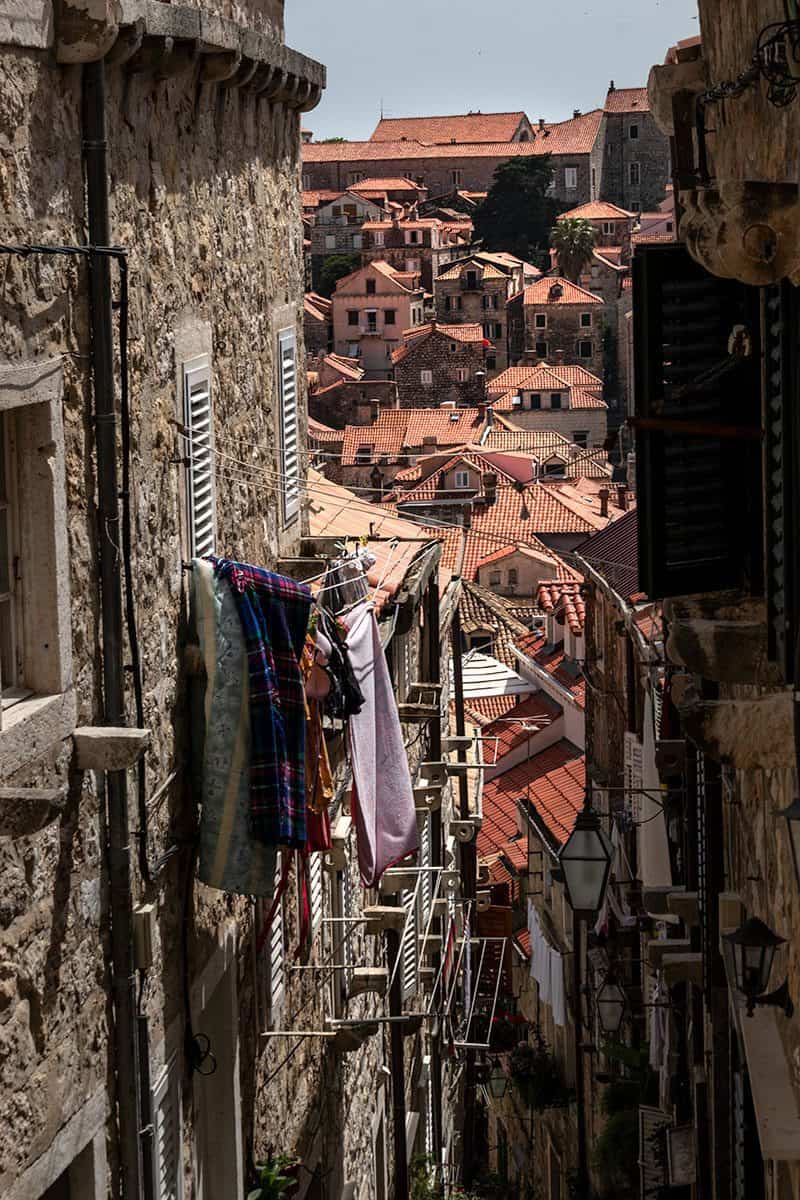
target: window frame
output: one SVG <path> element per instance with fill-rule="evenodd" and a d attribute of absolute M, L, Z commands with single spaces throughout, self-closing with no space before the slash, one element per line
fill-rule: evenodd
<path fill-rule="evenodd" d="M 629 124 L 628 131 L 628 136 L 629 140 L 639 140 L 639 126 L 638 122 L 633 122 Z"/>
<path fill-rule="evenodd" d="M 373 278 L 367 278 L 365 281 L 365 294 L 369 296 L 377 294 L 376 289 L 376 283 L 377 281 Z"/>
<path fill-rule="evenodd" d="M 535 343 L 535 353 L 538 358 L 548 359 L 549 355 L 549 342 L 537 341 Z"/>
<path fill-rule="evenodd" d="M 578 168 L 574 166 L 566 166 L 564 169 L 564 184 L 565 190 L 570 191 L 578 190 Z M 570 182 L 571 179 L 575 182 Z"/>
<path fill-rule="evenodd" d="M 359 323 L 359 311 L 356 309 L 346 309 L 347 319 L 347 327 L 358 327 Z"/>
<path fill-rule="evenodd" d="M 579 329 L 587 328 L 591 329 L 593 327 L 592 314 L 591 312 L 581 312 L 579 320 Z"/>
<path fill-rule="evenodd" d="M 433 370 L 426 368 L 420 370 L 420 384 L 423 386 L 428 387 L 433 385 Z"/>
<path fill-rule="evenodd" d="M 453 480 L 453 488 L 459 490 L 467 490 L 471 487 L 470 478 L 470 473 L 468 469 L 461 468 L 454 471 Z"/>
<path fill-rule="evenodd" d="M 538 330 L 541 329 L 547 329 L 547 313 L 534 313 L 534 329 Z"/>
<path fill-rule="evenodd" d="M 383 309 L 384 322 L 384 326 L 392 326 L 396 325 L 397 309 Z"/>
<path fill-rule="evenodd" d="M 592 359 L 594 351 L 591 339 L 579 339 L 578 346 L 578 357 L 585 360 Z M 587 346 L 589 347 L 589 352 L 585 354 L 583 352 L 583 348 Z"/>
<path fill-rule="evenodd" d="M 176 1050 L 165 1064 L 152 1088 L 153 1116 L 153 1144 L 152 1163 L 154 1196 L 160 1199 L 163 1194 L 161 1186 L 161 1158 L 164 1103 L 169 1100 L 174 1107 L 174 1127 L 175 1131 L 174 1160 L 174 1192 L 175 1200 L 183 1200 L 183 1165 L 182 1160 L 183 1136 L 181 1080 L 178 1053 Z"/>
<path fill-rule="evenodd" d="M 558 392 L 551 392 L 549 395 L 550 404 L 549 405 L 550 409 L 556 411 L 563 411 L 562 392 Z"/>
<path fill-rule="evenodd" d="M 628 183 L 630 187 L 638 188 L 641 184 L 641 164 L 637 161 L 633 161 L 628 163 Z M 636 178 L 633 177 L 635 173 Z"/>

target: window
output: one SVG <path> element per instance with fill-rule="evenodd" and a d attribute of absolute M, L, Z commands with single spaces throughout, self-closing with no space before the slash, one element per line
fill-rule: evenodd
<path fill-rule="evenodd" d="M 548 355 L 548 343 L 543 341 L 537 341 L 535 344 L 535 352 L 537 357 L 543 359 L 547 359 Z"/>
<path fill-rule="evenodd" d="M 501 572 L 498 570 L 492 570 L 489 575 L 489 587 L 492 589 L 501 587 Z"/>
<path fill-rule="evenodd" d="M 303 174 L 302 179 L 301 186 L 303 191 L 308 191 L 312 190 L 311 177 L 307 174 Z"/>
<path fill-rule="evenodd" d="M 489 308 L 490 297 L 484 294 L 481 299 L 482 299 L 482 310 L 488 310 Z"/>
<path fill-rule="evenodd" d="M 580 324 L 581 328 L 592 328 L 592 315 L 589 311 L 589 313 L 580 313 Z"/>
<path fill-rule="evenodd" d="M 325 235 L 325 246 L 326 250 L 334 250 L 336 247 L 336 235 Z"/>
<path fill-rule="evenodd" d="M 491 653 L 494 639 L 491 631 L 480 631 L 478 632 L 471 632 L 468 636 L 468 648 L 474 650 L 479 650 Z"/>
<path fill-rule="evenodd" d="M 406 258 L 406 272 L 412 274 L 420 272 L 420 260 L 417 258 Z"/>
<path fill-rule="evenodd" d="M 565 167 L 565 188 L 568 190 L 576 190 L 578 185 L 578 173 L 577 168 L 571 167 Z"/>
<path fill-rule="evenodd" d="M 456 470 L 454 474 L 454 487 L 457 489 L 468 489 L 470 486 L 470 473 L 466 470 Z"/>
<path fill-rule="evenodd" d="M 356 454 L 356 462 L 361 465 L 370 463 L 372 456 L 372 445 L 366 444 L 362 444 L 357 447 Z"/>
<path fill-rule="evenodd" d="M 503 325 L 499 322 L 495 322 L 493 326 L 493 336 L 496 338 L 502 338 L 503 334 Z"/>
<path fill-rule="evenodd" d="M 602 221 L 602 230 L 603 234 L 608 236 L 613 235 L 614 231 L 614 222 L 610 221 Z"/>
<path fill-rule="evenodd" d="M 359 315 L 358 310 L 347 310 L 347 322 L 349 326 L 357 326 L 359 322 Z"/>
<path fill-rule="evenodd" d="M 431 386 L 433 382 L 433 372 L 429 369 L 424 369 L 420 371 L 420 381 L 423 386 Z"/>
<path fill-rule="evenodd" d="M 362 247 L 362 234 L 353 234 L 352 237 L 352 250 L 360 250 Z"/>
<path fill-rule="evenodd" d="M 376 333 L 378 328 L 377 319 L 377 311 L 373 309 L 364 310 L 364 319 L 365 323 L 364 327 L 364 331 L 368 333 Z"/>
<path fill-rule="evenodd" d="M 350 172 L 347 176 L 347 183 L 348 187 L 358 183 L 365 178 L 363 172 Z"/>
<path fill-rule="evenodd" d="M 470 375 L 468 368 L 458 367 L 456 373 L 456 378 L 458 383 L 465 383 L 469 381 Z"/>
<path fill-rule="evenodd" d="M 384 310 L 384 325 L 396 325 L 396 310 L 390 309 Z"/>
<path fill-rule="evenodd" d="M 580 358 L 589 359 L 592 357 L 592 342 L 589 340 L 581 340 L 578 345 L 578 353 Z"/>
<path fill-rule="evenodd" d="M 287 525 L 298 517 L 300 509 L 300 465 L 296 367 L 296 335 L 292 328 L 280 332 L 278 338 L 280 426 L 281 430 L 281 467 L 283 494 L 283 518 Z"/>
<path fill-rule="evenodd" d="M 487 370 L 492 371 L 496 369 L 496 354 L 491 351 L 487 351 L 486 356 L 485 363 Z"/>
<path fill-rule="evenodd" d="M 638 140 L 639 134 L 639 127 L 637 123 L 631 123 L 629 127 L 629 140 Z"/>
<path fill-rule="evenodd" d="M 541 394 L 537 393 L 532 393 L 530 396 L 530 408 L 534 410 L 539 410 L 542 406 L 541 398 Z"/>
<path fill-rule="evenodd" d="M 559 392 L 554 392 L 550 394 L 550 405 L 551 409 L 561 409 L 562 405 L 562 394 Z"/>
<path fill-rule="evenodd" d="M 356 358 L 360 357 L 360 344 L 357 342 L 347 342 L 347 357 L 352 358 Z"/>
<path fill-rule="evenodd" d="M 586 448 L 588 444 L 589 431 L 583 430 L 575 430 L 573 433 L 573 441 L 578 447 Z"/>
<path fill-rule="evenodd" d="M 674 223 L 671 221 L 666 221 L 666 233 L 673 233 L 674 229 Z"/>
<path fill-rule="evenodd" d="M 591 171 L 591 183 L 592 199 L 594 199 L 596 195 L 596 168 L 592 166 Z"/>
<path fill-rule="evenodd" d="M 215 548 L 215 497 L 213 457 L 213 414 L 209 357 L 204 355 L 183 363 L 184 421 L 187 431 L 187 484 L 189 547 L 190 557 L 202 557 L 212 554 Z"/>
<path fill-rule="evenodd" d="M 174 1054 L 163 1069 L 153 1089 L 153 1161 L 155 1190 L 154 1194 L 157 1200 L 182 1200 L 183 1194 L 182 1137 L 182 1121 L 180 1091 L 180 1073 L 177 1054 Z"/>
<path fill-rule="evenodd" d="M 375 231 L 373 235 L 374 245 L 378 247 L 383 247 L 385 242 L 385 236 L 383 230 Z"/>
<path fill-rule="evenodd" d="M 420 235 L 419 231 L 413 230 L 407 232 L 406 237 L 406 244 L 416 245 L 420 243 Z"/>
<path fill-rule="evenodd" d="M 631 162 L 629 165 L 629 182 L 632 187 L 638 187 L 640 183 L 640 164 L 637 162 Z"/>
<path fill-rule="evenodd" d="M 453 169 L 451 172 L 451 183 L 454 188 L 460 188 L 462 184 L 463 172 L 461 169 Z"/>
<path fill-rule="evenodd" d="M 543 313 L 536 313 L 534 319 L 534 324 L 536 329 L 547 329 L 547 315 Z"/>
<path fill-rule="evenodd" d="M 367 295 L 376 295 L 376 280 L 371 278 L 367 278 L 366 283 L 365 290 Z"/>
<path fill-rule="evenodd" d="M 444 301 L 444 308 L 445 312 L 451 312 L 451 296 L 445 296 Z"/>
<path fill-rule="evenodd" d="M 510 568 L 507 573 L 507 581 L 509 588 L 518 586 L 518 568 Z"/>
<path fill-rule="evenodd" d="M 459 295 L 455 297 L 456 307 L 457 311 L 461 311 L 463 307 L 463 298 Z"/>
<path fill-rule="evenodd" d="M 466 273 L 465 285 L 468 290 L 476 290 L 478 286 L 478 276 L 476 271 L 472 270 L 468 270 Z"/>
<path fill-rule="evenodd" d="M 496 293 L 491 296 L 491 305 L 492 309 L 497 310 L 499 307 L 499 297 Z"/>

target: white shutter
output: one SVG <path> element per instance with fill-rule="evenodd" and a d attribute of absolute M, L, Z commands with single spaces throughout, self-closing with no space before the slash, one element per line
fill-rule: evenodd
<path fill-rule="evenodd" d="M 310 935 L 313 939 L 321 923 L 323 912 L 323 882 L 322 853 L 316 852 L 310 855 L 308 861 L 308 879 L 310 914 Z"/>
<path fill-rule="evenodd" d="M 335 935 L 338 941 L 342 942 L 342 954 L 344 985 L 345 993 L 349 990 L 352 980 L 352 975 L 354 964 L 353 938 L 349 936 L 352 928 L 350 920 L 354 915 L 353 883 L 350 873 L 348 854 L 348 864 L 341 874 L 342 900 L 342 915 L 345 919 L 343 923 L 335 928 Z"/>
<path fill-rule="evenodd" d="M 420 886 L 420 893 L 423 928 L 421 932 L 425 932 L 430 912 L 432 897 L 432 875 L 430 870 L 432 853 L 430 814 L 425 817 L 420 836 L 420 849 L 419 864 L 422 871 Z"/>
<path fill-rule="evenodd" d="M 642 744 L 635 733 L 626 731 L 624 743 L 624 772 L 626 793 L 625 797 L 627 809 L 630 813 L 634 822 L 640 819 L 642 797 L 640 793 L 643 785 L 643 749 Z"/>
<path fill-rule="evenodd" d="M 212 443 L 213 436 L 210 363 L 207 355 L 186 362 L 183 366 L 184 402 L 184 419 L 188 434 L 187 492 L 189 525 L 190 557 L 202 557 L 212 554 L 215 548 L 215 497 Z"/>
<path fill-rule="evenodd" d="M 296 338 L 294 330 L 283 330 L 278 336 L 280 425 L 281 429 L 281 466 L 284 522 L 288 524 L 298 516 L 300 505 L 300 455 L 297 395 Z"/>
<path fill-rule="evenodd" d="M 154 1139 L 154 1154 L 153 1159 L 155 1200 L 182 1200 L 183 1194 L 182 1150 L 182 1129 L 179 1074 L 177 1055 L 173 1055 L 163 1070 L 153 1089 Z"/>
<path fill-rule="evenodd" d="M 659 1109 L 648 1106 L 639 1106 L 639 1144 L 640 1194 L 641 1200 L 656 1200 L 667 1183 L 665 1159 L 661 1151 L 660 1137 L 664 1129 L 672 1123 L 671 1115 Z"/>
<path fill-rule="evenodd" d="M 403 928 L 401 951 L 401 963 L 400 967 L 402 984 L 402 994 L 404 999 L 414 994 L 417 989 L 418 940 L 420 933 L 417 908 L 414 891 L 402 892 L 401 901 L 407 913 L 407 918 Z"/>
<path fill-rule="evenodd" d="M 283 900 L 281 900 L 276 909 L 270 929 L 270 1022 L 273 1029 L 280 1023 L 280 1012 L 285 992 L 285 966 Z M 279 853 L 276 868 L 276 887 L 279 886 L 281 875 L 281 853 Z"/>

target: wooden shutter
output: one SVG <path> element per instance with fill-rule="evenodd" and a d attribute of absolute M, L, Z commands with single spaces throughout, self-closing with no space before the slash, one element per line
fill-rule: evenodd
<path fill-rule="evenodd" d="M 153 1160 L 155 1200 L 182 1200 L 183 1194 L 182 1149 L 182 1130 L 180 1092 L 180 1076 L 178 1068 L 177 1056 L 173 1055 L 159 1077 L 153 1090 L 154 1136 L 154 1156 Z"/>
<path fill-rule="evenodd" d="M 637 247 L 633 264 L 638 539 L 640 588 L 653 598 L 743 586 L 757 591 L 763 578 L 760 425 L 760 326 L 757 289 L 712 276 L 690 258 L 684 246 L 678 244 Z M 752 349 L 749 357 L 729 354 L 730 340 L 737 327 L 746 329 Z"/>
<path fill-rule="evenodd" d="M 800 407 L 797 402 L 800 367 L 800 303 L 796 289 L 787 280 L 778 285 L 763 290 L 763 305 L 765 440 L 764 454 L 765 518 L 765 556 L 769 649 L 770 657 L 780 665 L 786 683 L 795 682 L 794 650 L 798 626 L 798 603 L 800 599 L 800 568 L 798 538 L 800 534 Z"/>
<path fill-rule="evenodd" d="M 188 437 L 187 490 L 190 557 L 202 557 L 212 554 L 215 548 L 215 498 L 213 450 L 213 421 L 210 364 L 207 355 L 185 363 L 183 367 L 184 395 L 184 419 Z"/>
<path fill-rule="evenodd" d="M 277 906 L 270 929 L 270 1021 L 273 1028 L 278 1025 L 285 992 L 285 957 L 283 899 Z M 279 853 L 275 877 L 277 888 L 281 875 L 281 863 L 282 853 Z"/>
<path fill-rule="evenodd" d="M 636 733 L 626 731 L 624 737 L 624 775 L 626 792 L 625 801 L 625 809 L 630 812 L 633 821 L 637 822 L 640 818 L 642 797 L 640 793 L 643 786 L 643 746 Z"/>
<path fill-rule="evenodd" d="M 278 336 L 280 426 L 281 430 L 281 468 L 284 523 L 288 524 L 297 517 L 300 507 L 300 450 L 297 393 L 296 340 L 295 330 L 283 330 Z"/>
<path fill-rule="evenodd" d="M 404 999 L 414 994 L 417 988 L 418 940 L 420 933 L 418 914 L 414 891 L 402 892 L 401 899 L 402 903 L 408 915 L 406 923 L 402 934 L 401 963 L 402 994 Z"/>
<path fill-rule="evenodd" d="M 664 1193 L 662 1189 L 667 1185 L 665 1142 L 665 1128 L 671 1124 L 671 1116 L 658 1108 L 647 1106 L 639 1106 L 639 1142 L 640 1194 L 641 1200 L 655 1200 Z"/>

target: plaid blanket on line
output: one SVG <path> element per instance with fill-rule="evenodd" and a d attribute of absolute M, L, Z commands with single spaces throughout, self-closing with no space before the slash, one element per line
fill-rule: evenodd
<path fill-rule="evenodd" d="M 305 696 L 299 666 L 309 619 L 311 594 L 307 586 L 260 568 L 219 558 L 213 561 L 217 574 L 228 580 L 240 616 L 248 659 L 251 738 L 250 781 L 250 806 L 253 837 L 264 843 L 299 848 L 306 844 L 305 738 L 306 734 Z"/>

